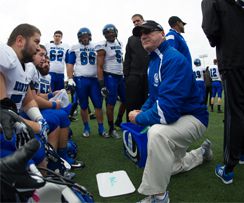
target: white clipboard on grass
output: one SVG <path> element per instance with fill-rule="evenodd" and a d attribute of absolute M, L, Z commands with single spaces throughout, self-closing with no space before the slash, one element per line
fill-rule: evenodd
<path fill-rule="evenodd" d="M 127 174 L 126 171 L 120 170 L 122 171 L 118 171 L 101 173 L 96 174 L 97 183 L 100 196 L 105 197 L 110 197 L 122 195 L 131 193 L 135 191 L 135 188 L 133 184 Z"/>

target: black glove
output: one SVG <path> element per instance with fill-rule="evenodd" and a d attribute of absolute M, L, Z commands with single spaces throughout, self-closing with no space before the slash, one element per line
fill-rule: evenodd
<path fill-rule="evenodd" d="M 109 94 L 109 92 L 107 88 L 104 84 L 104 81 L 103 80 L 99 80 L 99 85 L 101 89 L 101 93 L 103 97 L 107 97 Z"/>
<path fill-rule="evenodd" d="M 17 114 L 11 110 L 7 109 L 4 109 L 0 108 L 0 122 L 2 126 L 2 131 L 3 129 L 4 135 L 6 140 L 11 140 L 12 138 L 13 132 L 14 130 L 17 136 L 17 141 L 20 143 L 16 143 L 16 147 L 22 146 L 24 144 L 34 137 L 34 133 L 32 129 L 27 125 L 26 125 L 21 117 Z M 23 134 L 23 135 L 20 134 L 24 133 Z M 21 138 L 22 136 L 23 138 L 23 139 Z M 18 137 L 19 134 L 19 139 Z M 25 141 L 22 140 L 24 139 Z M 22 131 L 23 129 L 23 133 Z"/>
<path fill-rule="evenodd" d="M 40 179 L 37 179 L 32 176 L 30 176 L 28 172 L 26 167 L 27 163 L 39 148 L 40 144 L 36 139 L 29 140 L 29 142 L 19 149 L 13 154 L 0 159 L 0 170 L 1 190 L 0 192 L 2 197 L 1 202 L 18 202 L 20 201 L 15 199 L 17 199 L 17 195 L 16 191 L 23 191 L 18 193 L 23 197 L 29 198 L 36 189 L 44 186 L 46 181 L 40 181 Z"/>

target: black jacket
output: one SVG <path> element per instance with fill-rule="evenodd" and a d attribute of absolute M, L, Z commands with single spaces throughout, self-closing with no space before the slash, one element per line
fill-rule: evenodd
<path fill-rule="evenodd" d="M 126 47 L 126 50 L 124 64 L 123 63 L 124 67 L 123 71 L 126 78 L 129 74 L 143 75 L 147 74 L 148 63 L 149 61 L 149 56 L 148 54 L 142 46 L 139 38 L 134 36 L 130 36 L 132 37 L 129 37 Z"/>
<path fill-rule="evenodd" d="M 244 68 L 244 8 L 243 8 L 235 3 L 235 0 L 202 0 L 202 12 L 203 16 L 202 27 L 212 47 L 216 46 L 216 50 L 218 62 L 218 66 L 220 71 L 227 69 Z"/>

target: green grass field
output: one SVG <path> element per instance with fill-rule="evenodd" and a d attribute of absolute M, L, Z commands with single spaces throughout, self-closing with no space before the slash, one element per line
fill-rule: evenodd
<path fill-rule="evenodd" d="M 217 164 L 222 162 L 223 158 L 223 113 L 221 114 L 214 112 L 210 114 L 210 120 L 208 128 L 204 138 L 193 144 L 191 148 L 199 147 L 206 137 L 213 142 L 214 159 L 188 172 L 179 174 L 171 177 L 171 181 L 168 188 L 170 197 L 172 203 L 181 202 L 244 202 L 244 165 L 238 165 L 235 170 L 235 175 L 233 184 L 227 185 L 223 184 L 216 176 L 214 173 L 214 169 Z M 99 136 L 97 130 L 97 124 L 96 120 L 90 120 L 91 132 L 91 136 L 87 138 L 82 137 L 83 123 L 78 115 L 79 120 L 72 123 L 71 127 L 74 134 L 73 138 L 79 146 L 78 157 L 76 158 L 85 162 L 86 166 L 84 169 L 75 171 L 77 175 L 75 181 L 86 187 L 89 192 L 93 194 L 95 202 L 136 202 L 145 197 L 136 191 L 132 194 L 119 196 L 110 198 L 104 198 L 99 195 L 96 179 L 96 173 L 109 172 L 121 170 L 125 170 L 136 188 L 137 189 L 141 181 L 143 170 L 138 167 L 124 155 L 123 148 L 123 143 L 122 139 L 116 140 L 112 138 L 106 139 Z M 106 117 L 104 112 L 105 123 L 105 127 L 107 127 Z"/>

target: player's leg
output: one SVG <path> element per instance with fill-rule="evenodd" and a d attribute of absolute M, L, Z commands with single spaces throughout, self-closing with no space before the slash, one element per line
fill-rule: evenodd
<path fill-rule="evenodd" d="M 84 77 L 75 77 L 74 80 L 76 83 L 76 91 L 79 102 L 80 108 L 80 112 L 84 127 L 83 130 L 83 136 L 85 137 L 89 137 L 90 133 L 90 129 L 88 121 L 89 121 L 88 114 L 88 109 L 87 111 L 88 106 L 88 102 L 89 88 L 89 81 Z"/>
<path fill-rule="evenodd" d="M 221 107 L 222 103 L 222 85 L 220 81 L 217 86 L 217 90 L 218 100 L 218 113 L 222 113 Z"/>
<path fill-rule="evenodd" d="M 125 88 L 125 83 L 124 78 L 120 77 L 122 78 L 117 79 L 119 80 L 118 85 L 118 94 L 120 98 L 120 102 L 121 102 L 118 113 L 117 118 L 115 122 L 115 125 L 119 127 L 122 122 L 123 116 L 125 112 L 126 108 L 125 102 L 126 104 L 126 98 L 125 93 L 126 95 Z"/>
<path fill-rule="evenodd" d="M 103 136 L 104 138 L 108 138 L 109 136 L 104 128 L 103 121 L 103 116 L 102 105 L 103 99 L 100 90 L 99 84 L 97 78 L 91 78 L 90 90 L 89 95 L 94 106 L 95 110 L 96 117 L 98 124 L 98 131 L 99 135 Z"/>
<path fill-rule="evenodd" d="M 215 111 L 214 110 L 214 102 L 217 91 L 216 87 L 216 83 L 214 82 L 212 82 L 212 87 L 211 102 L 211 112 Z"/>
<path fill-rule="evenodd" d="M 109 94 L 107 98 L 106 99 L 106 111 L 109 128 L 109 135 L 115 138 L 120 138 L 119 134 L 116 131 L 114 127 L 114 107 L 116 103 L 118 94 L 117 88 L 118 90 L 118 81 L 116 76 L 110 75 L 105 75 L 104 77 L 104 81 L 105 85 L 107 88 L 109 92 Z"/>

